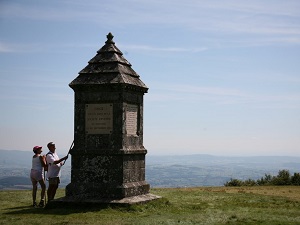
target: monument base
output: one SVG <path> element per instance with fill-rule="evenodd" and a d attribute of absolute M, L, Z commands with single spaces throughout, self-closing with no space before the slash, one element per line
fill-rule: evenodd
<path fill-rule="evenodd" d="M 47 203 L 47 207 L 51 207 L 55 206 L 64 205 L 62 206 L 68 205 L 72 206 L 77 205 L 83 205 L 88 204 L 89 206 L 92 205 L 119 205 L 124 206 L 136 204 L 143 204 L 154 200 L 161 199 L 162 197 L 148 193 L 148 194 L 129 197 L 124 198 L 120 199 L 99 198 L 94 198 L 74 197 L 75 196 L 69 197 L 64 197 L 53 200 Z"/>
<path fill-rule="evenodd" d="M 71 183 L 66 186 L 66 197 L 71 198 L 92 198 L 90 199 L 96 198 L 107 199 L 121 199 L 136 196 L 149 194 L 150 186 L 146 181 L 140 181 L 138 182 L 124 183 L 120 185 L 112 184 L 107 183 L 107 184 L 91 182 L 92 183 L 82 183 L 84 184 L 76 183 Z"/>

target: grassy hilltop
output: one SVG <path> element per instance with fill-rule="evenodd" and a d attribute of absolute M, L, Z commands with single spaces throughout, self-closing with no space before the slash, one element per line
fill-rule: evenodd
<path fill-rule="evenodd" d="M 180 224 L 256 224 L 276 225 L 277 224 L 300 224 L 300 186 L 260 186 L 256 187 L 208 187 L 186 188 L 155 188 L 151 190 L 151 193 L 162 196 L 165 198 L 142 205 L 135 205 L 128 207 L 99 207 L 91 206 L 87 208 L 66 208 L 36 209 L 31 207 L 31 191 L 24 190 L 18 191 L 0 191 L 0 212 L 1 210 L 0 224 L 24 224 L 28 225 L 39 224 L 96 224 L 119 225 L 156 225 L 163 224 L 167 225 Z M 64 196 L 64 189 L 58 189 L 57 198 Z"/>

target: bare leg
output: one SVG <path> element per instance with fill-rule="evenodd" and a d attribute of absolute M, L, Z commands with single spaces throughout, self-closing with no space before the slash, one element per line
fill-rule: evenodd
<path fill-rule="evenodd" d="M 45 181 L 44 180 L 40 180 L 39 182 L 42 190 L 41 191 L 41 200 L 44 200 L 45 196 L 45 192 L 46 188 Z"/>
<path fill-rule="evenodd" d="M 33 187 L 32 192 L 32 196 L 33 204 L 37 203 L 36 202 L 36 198 L 37 188 L 37 181 L 32 180 L 32 185 Z"/>
<path fill-rule="evenodd" d="M 40 180 L 39 181 L 42 191 L 41 189 L 41 198 L 40 202 L 38 206 L 40 207 L 44 207 L 45 205 L 45 199 L 44 201 L 45 195 L 45 191 L 46 187 L 44 179 Z"/>

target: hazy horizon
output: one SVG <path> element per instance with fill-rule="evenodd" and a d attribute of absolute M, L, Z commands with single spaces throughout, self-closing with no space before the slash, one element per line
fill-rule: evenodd
<path fill-rule="evenodd" d="M 159 156 L 163 157 L 166 156 L 175 156 L 173 157 L 180 156 L 188 156 L 199 155 L 217 157 L 231 157 L 235 158 L 242 157 L 295 157 L 300 158 L 300 154 L 298 155 L 222 155 L 218 155 L 206 153 L 201 153 L 179 154 L 178 153 L 174 154 L 152 154 L 148 149 L 148 154 L 147 152 L 146 157 L 149 156 Z M 56 150 L 58 154 L 58 155 L 62 157 L 62 156 L 67 154 L 68 152 L 68 150 L 62 150 L 58 149 Z M 5 149 L 0 149 L 1 152 L 1 150 L 6 151 L 13 151 L 32 152 L 32 150 Z M 47 153 L 50 150 L 46 149 L 48 150 L 43 149 L 42 155 Z"/>

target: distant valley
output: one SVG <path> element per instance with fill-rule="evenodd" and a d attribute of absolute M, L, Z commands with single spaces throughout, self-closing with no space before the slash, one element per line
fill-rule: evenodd
<path fill-rule="evenodd" d="M 200 154 L 194 155 L 175 155 L 155 156 L 147 154 L 146 159 L 146 180 L 153 187 L 182 187 L 205 186 L 222 186 L 232 178 L 245 180 L 250 178 L 256 180 L 262 177 L 266 174 L 277 175 L 279 170 L 289 170 L 291 174 L 296 172 L 300 172 L 300 157 L 267 156 L 253 157 L 234 157 L 216 156 Z M 31 183 L 29 177 L 32 153 L 28 151 L 9 150 L 0 150 L 0 189 L 27 189 L 31 188 Z M 70 183 L 71 169 L 71 157 L 66 163 L 62 170 L 61 188 Z"/>

